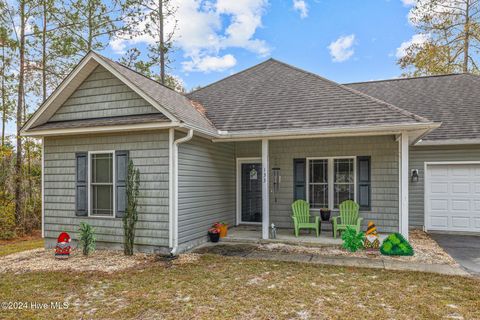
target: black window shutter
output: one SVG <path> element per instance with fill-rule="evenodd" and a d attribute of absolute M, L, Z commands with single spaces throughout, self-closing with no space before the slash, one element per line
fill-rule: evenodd
<path fill-rule="evenodd" d="M 88 156 L 87 152 L 80 152 L 76 154 L 76 170 L 75 201 L 75 212 L 76 216 L 87 216 L 88 214 L 87 194 L 88 172 Z"/>
<path fill-rule="evenodd" d="M 300 200 L 298 199 L 306 200 L 306 159 L 302 158 L 304 159 L 294 159 L 294 200 Z"/>
<path fill-rule="evenodd" d="M 371 210 L 371 156 L 358 156 L 357 159 L 357 164 L 358 178 L 357 184 L 358 192 L 357 190 L 358 202 L 361 210 Z"/>
<path fill-rule="evenodd" d="M 128 151 L 116 151 L 115 154 L 116 176 L 116 180 L 115 184 L 116 188 L 116 218 L 122 218 L 125 214 L 127 203 L 126 187 L 128 172 L 128 167 L 129 155 Z"/>

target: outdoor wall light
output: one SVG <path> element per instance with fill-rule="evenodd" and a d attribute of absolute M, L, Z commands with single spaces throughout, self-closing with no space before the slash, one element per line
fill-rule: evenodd
<path fill-rule="evenodd" d="M 419 174 L 418 169 L 412 169 L 411 172 L 411 182 L 418 182 L 419 178 Z"/>

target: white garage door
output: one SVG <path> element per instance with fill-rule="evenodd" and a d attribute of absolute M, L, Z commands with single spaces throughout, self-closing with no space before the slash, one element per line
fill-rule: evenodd
<path fill-rule="evenodd" d="M 425 188 L 426 202 L 426 226 L 428 230 L 461 231 L 476 232 L 480 232 L 480 164 L 428 164 Z"/>

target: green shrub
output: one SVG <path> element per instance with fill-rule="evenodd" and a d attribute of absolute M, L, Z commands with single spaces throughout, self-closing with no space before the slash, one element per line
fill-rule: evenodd
<path fill-rule="evenodd" d="M 358 249 L 363 247 L 364 233 L 362 232 L 357 233 L 355 229 L 351 227 L 347 227 L 345 231 L 343 232 L 342 233 L 342 238 L 343 242 L 342 247 L 351 252 L 356 252 Z"/>
<path fill-rule="evenodd" d="M 5 240 L 12 239 L 16 237 L 15 226 L 16 228 L 15 217 L 15 210 L 14 201 L 4 206 L 0 206 L 0 240 Z"/>
<path fill-rule="evenodd" d="M 385 255 L 409 256 L 411 256 L 415 253 L 412 247 L 409 243 L 400 233 L 395 233 L 388 236 L 383 242 L 380 248 L 380 252 Z"/>
<path fill-rule="evenodd" d="M 132 160 L 130 160 L 128 164 L 128 172 L 126 189 L 127 197 L 127 205 L 125 214 L 123 218 L 124 234 L 124 255 L 133 255 L 134 244 L 135 238 L 135 234 L 136 224 L 138 220 L 138 210 L 137 210 L 139 190 L 140 179 L 140 175 L 139 170 L 135 168 Z"/>
<path fill-rule="evenodd" d="M 96 240 L 95 235 L 95 231 L 93 227 L 87 223 L 81 221 L 79 230 L 80 234 L 80 243 L 82 247 L 82 251 L 83 255 L 88 255 L 95 250 L 95 244 Z"/>

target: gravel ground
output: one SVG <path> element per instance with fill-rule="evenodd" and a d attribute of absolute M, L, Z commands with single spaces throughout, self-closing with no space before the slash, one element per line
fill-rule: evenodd
<path fill-rule="evenodd" d="M 372 253 L 368 253 L 364 250 L 360 250 L 354 253 L 349 252 L 342 248 L 337 246 L 323 247 L 307 247 L 298 245 L 289 245 L 278 243 L 272 243 L 259 245 L 260 250 L 274 251 L 291 252 L 304 253 L 334 256 L 367 257 L 375 259 L 390 259 L 395 260 L 429 264 L 445 264 L 453 266 L 458 266 L 454 259 L 449 255 L 425 232 L 418 230 L 414 230 L 410 232 L 410 237 L 409 241 L 415 252 L 413 256 L 385 256 L 376 251 Z"/>
<path fill-rule="evenodd" d="M 159 261 L 158 256 L 151 254 L 147 254 L 137 253 L 133 256 L 125 256 L 122 251 L 102 250 L 97 250 L 88 256 L 83 256 L 79 250 L 74 250 L 68 259 L 55 259 L 53 250 L 41 248 L 21 252 L 8 255 L 0 258 L 0 273 L 11 272 L 16 273 L 20 273 L 42 271 L 75 271 L 79 272 L 90 271 L 98 271 L 111 273 L 127 269 L 144 264 L 156 262 L 168 265 L 178 265 L 196 262 L 199 258 L 199 254 L 181 254 L 177 259 L 170 261 Z"/>

